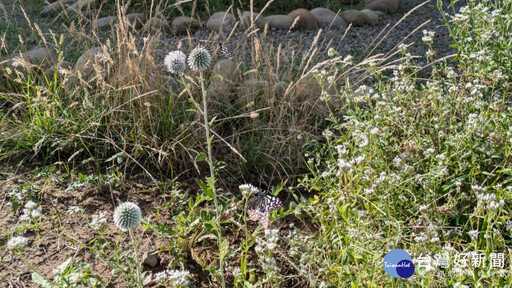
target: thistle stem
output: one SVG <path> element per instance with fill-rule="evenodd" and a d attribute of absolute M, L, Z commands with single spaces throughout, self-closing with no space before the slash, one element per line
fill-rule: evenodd
<path fill-rule="evenodd" d="M 136 275 L 137 287 L 139 288 L 143 288 L 143 286 L 140 268 L 142 268 L 139 266 L 141 266 L 138 254 L 138 248 L 136 243 L 135 240 L 132 229 L 129 229 L 129 232 L 133 247 L 134 247 L 134 256 L 136 264 Z"/>
<path fill-rule="evenodd" d="M 215 178 L 215 174 L 213 161 L 211 140 L 210 133 L 210 129 L 208 120 L 207 97 L 207 92 L 205 88 L 203 71 L 200 71 L 200 79 L 202 93 L 203 107 L 203 114 L 205 130 L 207 147 L 209 170 L 210 168 L 210 176 L 213 180 L 212 185 L 212 191 L 214 196 L 215 214 L 216 212 L 217 240 L 219 249 L 221 248 L 222 242 L 222 234 L 220 225 L 220 221 L 217 196 L 215 184 L 214 182 Z M 223 259 L 219 259 L 219 263 L 221 287 L 226 288 L 225 283 L 223 267 Z"/>

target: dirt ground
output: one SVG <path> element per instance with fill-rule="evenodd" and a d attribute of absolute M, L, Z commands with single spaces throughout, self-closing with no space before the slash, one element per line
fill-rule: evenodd
<path fill-rule="evenodd" d="M 4 280 L 0 285 L 2 287 L 39 287 L 31 281 L 32 269 L 25 264 L 29 263 L 40 274 L 48 279 L 53 277 L 52 270 L 72 256 L 75 256 L 75 263 L 88 263 L 92 274 L 98 275 L 110 287 L 123 287 L 112 275 L 111 269 L 103 260 L 92 253 L 99 241 L 112 244 L 120 250 L 132 250 L 128 234 L 120 232 L 112 221 L 114 208 L 113 199 L 123 198 L 138 203 L 146 218 L 151 217 L 153 223 L 172 225 L 171 215 L 167 209 L 156 210 L 165 202 L 165 197 L 159 197 L 156 189 L 144 190 L 140 184 L 133 183 L 126 186 L 126 193 L 118 192 L 101 191 L 95 186 L 88 184 L 70 190 L 64 178 L 57 174 L 47 177 L 34 175 L 32 170 L 22 172 L 4 167 L 0 173 L 0 242 L 3 247 L 7 243 L 8 237 L 17 231 L 22 233 L 29 239 L 29 244 L 23 252 L 24 261 L 19 257 L 6 249 L 0 250 L 0 279 Z M 9 192 L 16 190 L 24 187 L 32 191 L 32 195 L 39 198 L 43 216 L 31 224 L 25 224 L 19 221 L 23 209 L 12 210 Z M 145 233 L 141 227 L 135 230 L 136 239 L 140 239 L 140 253 L 151 252 L 170 245 L 165 237 Z M 100 235 L 88 226 L 91 221 L 91 216 L 103 210 L 107 220 L 104 235 Z M 152 271 L 162 270 L 173 260 L 164 252 L 158 253 L 159 263 L 155 267 L 145 266 L 145 270 Z"/>

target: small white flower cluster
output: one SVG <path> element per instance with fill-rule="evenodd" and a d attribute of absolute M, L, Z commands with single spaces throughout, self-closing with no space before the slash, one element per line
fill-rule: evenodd
<path fill-rule="evenodd" d="M 328 50 L 328 56 L 330 57 L 334 57 L 339 56 L 339 52 L 332 47 L 331 46 Z"/>
<path fill-rule="evenodd" d="M 508 232 L 512 232 L 512 221 L 508 221 L 506 224 L 506 229 Z"/>
<path fill-rule="evenodd" d="M 398 49 L 402 52 L 400 53 L 404 54 L 406 53 L 409 46 L 413 44 L 412 43 L 410 44 L 401 43 L 400 45 L 399 43 Z"/>
<path fill-rule="evenodd" d="M 469 234 L 467 235 L 471 237 L 470 238 L 474 240 L 478 238 L 479 232 L 478 230 L 471 230 L 466 234 Z"/>
<path fill-rule="evenodd" d="M 327 198 L 326 202 L 329 207 L 329 212 L 330 210 L 331 215 L 335 215 L 338 211 L 337 203 L 335 199 L 331 197 Z"/>
<path fill-rule="evenodd" d="M 168 280 L 172 283 L 173 287 L 186 287 L 188 286 L 190 281 L 189 278 L 190 272 L 186 270 L 165 270 L 155 274 L 155 281 L 159 282 L 160 283 L 164 283 Z"/>
<path fill-rule="evenodd" d="M 463 6 L 459 11 L 459 12 L 452 16 L 448 14 L 446 15 L 449 17 L 451 17 L 451 22 L 457 24 L 461 24 L 469 20 L 469 12 L 470 10 L 468 6 Z"/>
<path fill-rule="evenodd" d="M 39 218 L 41 215 L 41 207 L 37 205 L 37 203 L 31 200 L 29 200 L 25 205 L 23 211 L 24 213 L 20 218 L 21 221 L 30 221 L 30 220 Z"/>
<path fill-rule="evenodd" d="M 259 258 L 262 268 L 265 273 L 267 277 L 270 277 L 276 273 L 277 263 L 273 256 L 273 251 L 277 246 L 277 242 L 279 238 L 279 229 L 266 229 L 265 232 L 265 238 L 257 238 L 257 244 L 254 251 L 258 254 Z"/>
<path fill-rule="evenodd" d="M 21 236 L 17 236 L 10 239 L 7 243 L 7 249 L 11 250 L 12 251 L 20 251 L 24 249 L 28 244 L 28 241 L 26 237 Z"/>
<path fill-rule="evenodd" d="M 448 69 L 448 71 L 446 75 L 447 78 L 452 79 L 456 78 L 459 75 L 454 71 L 455 70 L 451 67 L 446 68 Z"/>
<path fill-rule="evenodd" d="M 495 194 L 493 193 L 479 193 L 478 195 L 477 193 L 478 202 L 477 206 L 481 206 L 485 209 L 488 209 L 492 211 L 495 211 L 503 207 L 505 203 L 503 199 L 497 199 Z"/>
<path fill-rule="evenodd" d="M 343 60 L 344 64 L 344 66 L 351 65 L 352 63 L 353 57 L 351 55 L 347 55 Z"/>
<path fill-rule="evenodd" d="M 89 224 L 93 230 L 98 231 L 107 223 L 107 219 L 104 212 L 102 211 L 99 212 L 99 213 L 92 216 L 92 219 L 90 223 Z"/>
<path fill-rule="evenodd" d="M 429 157 L 435 152 L 435 149 L 431 147 L 431 148 L 426 149 L 423 153 L 424 156 L 428 158 Z"/>
<path fill-rule="evenodd" d="M 423 34 L 422 41 L 423 41 L 428 45 L 430 46 L 433 42 L 433 39 L 435 35 L 435 33 L 436 32 L 432 31 L 423 30 Z"/>
<path fill-rule="evenodd" d="M 368 137 L 363 133 L 359 133 L 358 138 L 356 140 L 357 145 L 362 148 L 367 146 L 369 142 Z"/>
<path fill-rule="evenodd" d="M 322 133 L 322 134 L 327 140 L 331 139 L 334 135 L 333 132 L 328 129 L 325 129 Z"/>
<path fill-rule="evenodd" d="M 429 237 L 425 232 L 420 232 L 420 234 L 418 236 L 414 237 L 414 241 L 417 243 L 423 243 L 428 241 Z"/>
<path fill-rule="evenodd" d="M 254 194 L 258 194 L 260 191 L 260 189 L 256 187 L 251 184 L 243 184 L 239 186 L 239 189 L 243 195 L 247 197 Z"/>

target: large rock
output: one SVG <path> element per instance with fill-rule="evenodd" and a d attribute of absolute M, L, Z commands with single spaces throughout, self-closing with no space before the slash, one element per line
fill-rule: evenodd
<path fill-rule="evenodd" d="M 92 25 L 92 28 L 95 29 L 100 29 L 109 26 L 113 25 L 117 19 L 117 17 L 115 16 L 106 16 L 108 17 L 103 17 L 95 20 Z"/>
<path fill-rule="evenodd" d="M 296 25 L 297 25 L 300 30 L 313 30 L 318 28 L 318 21 L 317 19 L 312 13 L 305 9 L 300 8 L 292 11 L 287 15 L 294 19 L 299 18 L 299 19 Z"/>
<path fill-rule="evenodd" d="M 227 33 L 225 34 L 230 33 L 233 29 L 236 22 L 236 21 L 233 15 L 229 13 L 225 12 L 215 12 L 209 19 L 206 25 L 206 27 L 210 30 L 218 33 L 222 32 Z"/>
<path fill-rule="evenodd" d="M 199 21 L 190 17 L 183 16 L 175 18 L 172 23 L 172 27 L 174 31 L 177 35 L 187 35 L 187 33 L 193 34 L 201 28 L 201 25 Z"/>
<path fill-rule="evenodd" d="M 161 31 L 166 33 L 170 33 L 172 30 L 167 20 L 155 17 L 148 20 L 145 25 L 145 30 L 149 31 L 150 32 L 159 32 Z"/>
<path fill-rule="evenodd" d="M 283 95 L 288 87 L 288 84 L 284 82 L 279 82 L 275 84 L 269 81 L 261 80 L 253 80 L 249 79 L 244 81 L 242 85 L 240 85 L 238 93 L 240 99 L 253 95 L 257 94 L 262 93 L 266 95 Z"/>
<path fill-rule="evenodd" d="M 60 61 L 62 62 L 53 65 L 49 68 L 45 70 L 45 74 L 48 80 L 53 80 L 55 76 L 54 72 L 55 73 L 56 73 L 58 79 L 62 79 L 64 75 L 69 74 L 70 74 L 73 68 L 73 64 L 71 62 L 65 61 Z"/>
<path fill-rule="evenodd" d="M 99 17 L 99 11 L 95 9 L 88 9 L 80 12 L 82 16 L 86 18 L 87 19 L 91 20 Z"/>
<path fill-rule="evenodd" d="M 30 63 L 36 65 L 40 65 L 44 66 L 49 67 L 55 63 L 56 63 L 57 59 L 57 54 L 55 51 L 48 48 L 35 48 L 25 53 L 25 60 Z"/>
<path fill-rule="evenodd" d="M 287 15 L 273 15 L 271 16 L 267 16 L 266 19 L 270 28 L 271 27 L 281 30 L 289 30 L 294 22 L 293 18 Z"/>
<path fill-rule="evenodd" d="M 399 8 L 400 4 L 400 0 L 377 0 L 373 1 L 369 1 L 365 3 L 365 9 L 369 9 L 371 10 L 384 12 L 388 14 L 392 14 L 397 12 Z"/>
<path fill-rule="evenodd" d="M 259 29 L 262 30 L 264 29 L 267 23 L 266 19 L 263 15 L 255 13 L 252 13 L 252 21 L 254 21 L 254 27 Z M 250 28 L 251 26 L 251 12 L 247 11 L 242 14 L 241 18 L 240 29 L 242 30 L 246 30 Z"/>
<path fill-rule="evenodd" d="M 89 9 L 94 8 L 94 0 L 79 0 L 73 3 L 74 4 L 69 5 L 68 10 L 76 11 L 80 11 L 84 9 Z"/>
<path fill-rule="evenodd" d="M 54 17 L 58 14 L 69 5 L 75 2 L 75 0 L 60 0 L 58 1 L 57 1 L 47 5 L 41 12 L 41 16 L 44 17 Z"/>
<path fill-rule="evenodd" d="M 354 26 L 358 26 L 370 23 L 370 19 L 365 14 L 360 11 L 354 10 L 345 10 L 347 11 L 343 11 L 340 15 L 348 24 L 352 24 Z"/>
<path fill-rule="evenodd" d="M 241 73 L 239 68 L 235 62 L 230 59 L 224 59 L 217 62 L 214 66 L 211 73 L 212 79 L 208 89 L 210 93 L 215 95 L 229 93 L 233 86 L 238 82 L 241 77 Z"/>
<path fill-rule="evenodd" d="M 365 14 L 370 20 L 370 21 L 372 24 L 376 24 L 378 22 L 379 18 L 379 16 L 372 10 L 368 9 L 364 9 L 360 11 Z"/>
<path fill-rule="evenodd" d="M 141 27 L 145 23 L 146 17 L 144 13 L 129 13 L 131 14 L 126 14 L 125 17 L 126 21 L 132 26 L 137 27 Z"/>
<path fill-rule="evenodd" d="M 311 11 L 311 12 L 317 19 L 319 23 L 320 27 L 326 29 L 330 27 L 335 29 L 342 28 L 347 26 L 347 23 L 336 13 L 331 10 L 324 8 L 320 7 L 312 10 Z"/>
<path fill-rule="evenodd" d="M 102 67 L 106 64 L 107 58 L 104 54 L 102 49 L 99 47 L 93 47 L 83 53 L 76 62 L 73 69 L 74 72 L 76 73 L 80 72 L 81 78 L 87 80 L 94 75 L 95 70 L 94 66 Z"/>

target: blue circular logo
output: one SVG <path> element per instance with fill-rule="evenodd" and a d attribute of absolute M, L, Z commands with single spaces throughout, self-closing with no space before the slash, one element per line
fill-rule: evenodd
<path fill-rule="evenodd" d="M 408 278 L 414 274 L 415 268 L 410 255 L 405 250 L 399 249 L 393 249 L 385 255 L 383 263 L 385 271 L 391 276 L 395 278 Z"/>

